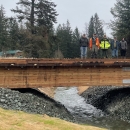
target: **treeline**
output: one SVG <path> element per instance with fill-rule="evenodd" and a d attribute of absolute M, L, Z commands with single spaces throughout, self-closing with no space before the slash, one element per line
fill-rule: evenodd
<path fill-rule="evenodd" d="M 10 50 L 21 50 L 24 52 L 24 56 L 26 57 L 45 58 L 73 58 L 80 57 L 79 42 L 79 38 L 80 40 L 81 33 L 77 27 L 73 30 L 72 29 L 68 19 L 66 22 L 67 23 L 59 24 L 57 28 L 54 28 L 54 25 L 57 21 L 56 16 L 57 18 L 58 14 L 55 8 L 56 4 L 55 3 L 48 0 L 19 0 L 16 7 L 17 8 L 10 10 L 16 14 L 16 17 L 6 17 L 5 10 L 3 6 L 1 4 L 0 11 L 0 51 L 4 52 Z M 122 39 L 122 37 L 125 37 L 129 45 L 130 37 L 130 17 L 130 4 L 129 0 L 118 0 L 116 5 L 115 3 L 115 7 L 111 8 L 111 12 L 115 18 L 113 22 L 112 20 L 109 26 L 113 30 L 112 34 L 113 36 L 117 36 L 118 39 Z M 104 32 L 103 28 L 104 24 L 102 19 L 101 21 L 97 13 L 95 13 L 90 19 L 89 24 L 84 28 L 84 32 L 89 36 L 87 37 L 92 37 L 93 33 L 97 34 L 99 38 L 102 38 Z"/>

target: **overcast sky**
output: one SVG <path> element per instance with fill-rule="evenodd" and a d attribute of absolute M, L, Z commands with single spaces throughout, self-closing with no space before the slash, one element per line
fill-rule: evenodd
<path fill-rule="evenodd" d="M 114 7 L 114 3 L 116 3 L 116 0 L 52 0 L 52 2 L 53 2 L 57 5 L 56 9 L 58 14 L 59 14 L 57 18 L 57 22 L 59 22 L 54 26 L 57 27 L 59 23 L 60 24 L 66 23 L 67 20 L 69 20 L 71 26 L 74 31 L 75 27 L 79 27 L 78 28 L 81 33 L 84 32 L 85 24 L 86 23 L 88 24 L 90 20 L 91 16 L 92 16 L 96 13 L 97 13 L 100 19 L 105 21 L 105 23 L 109 23 L 111 19 L 112 21 L 113 19 L 113 17 L 111 13 L 110 12 L 111 7 Z M 7 16 L 10 16 L 15 15 L 9 10 L 16 7 L 16 3 L 20 0 L 0 0 L 0 3 L 4 6 L 6 13 Z M 108 36 L 112 36 L 110 34 L 111 30 L 106 27 L 105 26 L 104 30 Z"/>

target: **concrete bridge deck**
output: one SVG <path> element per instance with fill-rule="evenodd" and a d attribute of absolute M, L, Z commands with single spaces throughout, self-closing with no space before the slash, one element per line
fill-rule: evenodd
<path fill-rule="evenodd" d="M 129 86 L 130 84 L 130 59 L 77 59 L 31 59 L 25 58 L 21 59 L 1 58 L 0 61 L 0 87 L 13 88 L 32 88 L 49 87 L 70 86 L 85 86 L 112 85 L 125 86 Z"/>

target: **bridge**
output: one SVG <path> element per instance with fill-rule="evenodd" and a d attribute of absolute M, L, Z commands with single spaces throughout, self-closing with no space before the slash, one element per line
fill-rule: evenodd
<path fill-rule="evenodd" d="M 130 59 L 39 59 L 25 58 L 21 59 L 1 58 L 0 61 L 0 87 L 9 88 L 32 88 L 49 87 L 70 86 L 97 86 L 101 85 L 102 86 L 108 85 L 125 86 L 129 86 L 130 84 Z"/>

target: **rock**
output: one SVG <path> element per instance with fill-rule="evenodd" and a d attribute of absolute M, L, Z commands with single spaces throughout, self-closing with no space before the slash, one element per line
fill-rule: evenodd
<path fill-rule="evenodd" d="M 76 122 L 76 119 L 72 116 L 70 112 L 68 112 L 66 108 L 61 104 L 53 99 L 44 94 L 39 92 L 40 91 L 32 90 L 30 88 L 30 92 L 26 93 L 22 93 L 18 91 L 2 88 L 0 88 L 0 107 L 8 109 L 24 111 L 30 113 L 43 114 L 41 115 L 47 114 L 48 116 L 57 117 L 68 121 L 75 122 Z"/>
<path fill-rule="evenodd" d="M 106 116 L 108 116 L 112 117 L 116 119 L 120 119 L 124 121 L 130 122 L 130 91 L 130 87 L 120 87 L 108 86 L 104 87 L 106 86 L 99 87 L 101 86 L 97 87 L 92 87 L 87 90 L 81 94 L 85 99 L 87 103 L 89 103 L 99 109 L 100 109 L 106 113 Z"/>

